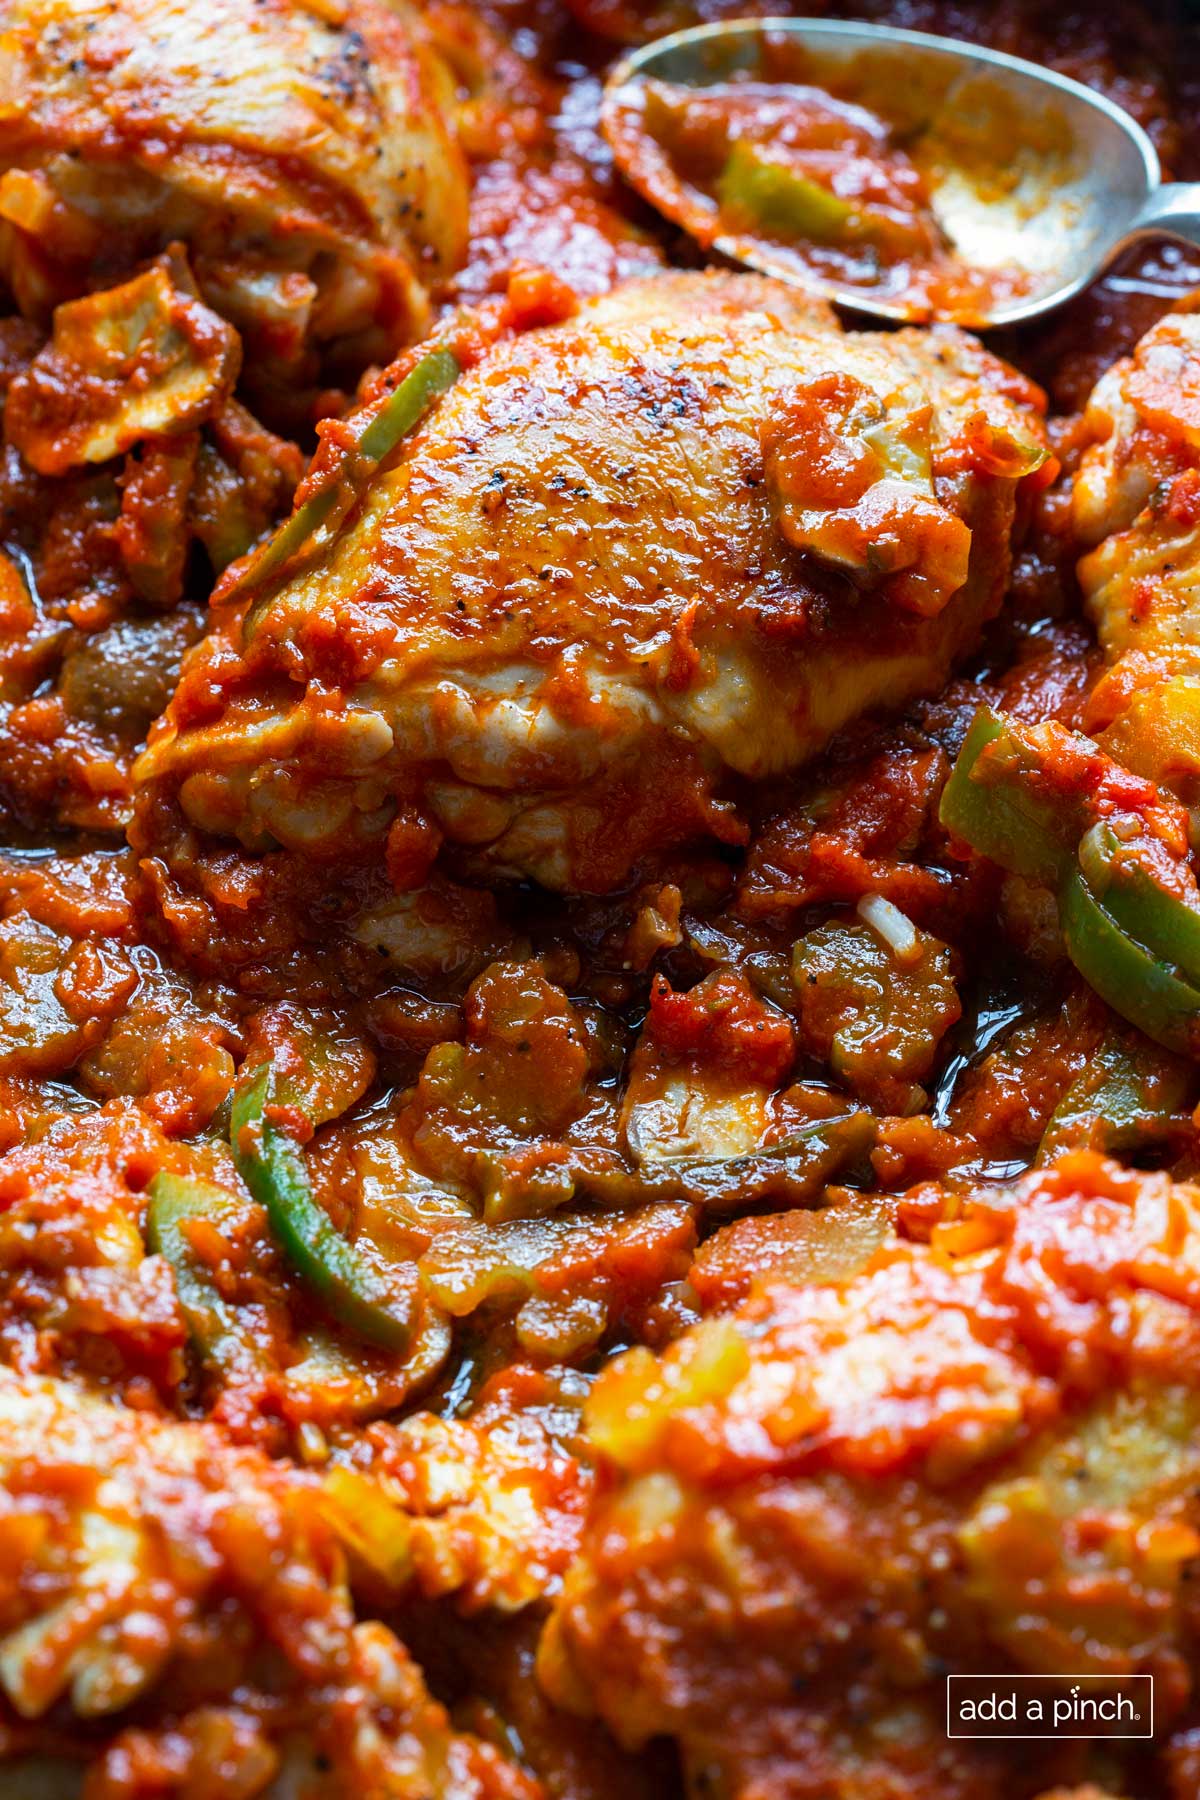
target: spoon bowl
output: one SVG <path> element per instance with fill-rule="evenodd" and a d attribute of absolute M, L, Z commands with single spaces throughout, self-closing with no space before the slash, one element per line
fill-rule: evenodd
<path fill-rule="evenodd" d="M 862 311 L 897 321 L 945 317 L 978 327 L 1011 325 L 1040 316 L 1082 290 L 1132 241 L 1156 233 L 1200 243 L 1200 187 L 1163 185 L 1157 154 L 1145 132 L 1122 108 L 1077 82 L 1018 58 L 946 38 L 866 23 L 787 18 L 731 21 L 677 32 L 638 49 L 616 65 L 606 84 L 602 117 L 618 165 L 634 187 L 664 214 L 723 255 Z M 902 145 L 921 175 L 934 217 L 957 263 L 984 278 L 967 305 L 945 302 L 880 281 L 845 280 L 814 270 L 784 245 L 727 225 L 714 202 L 668 171 L 664 156 L 647 156 L 646 101 L 655 88 L 701 90 L 744 81 L 777 81 L 822 90 L 883 122 L 892 143 Z"/>

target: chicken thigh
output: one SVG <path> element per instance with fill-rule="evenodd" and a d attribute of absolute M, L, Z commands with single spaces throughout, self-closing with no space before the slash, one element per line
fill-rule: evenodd
<path fill-rule="evenodd" d="M 459 376 L 339 523 L 270 576 L 243 575 L 250 609 L 190 672 L 140 770 L 145 783 L 172 783 L 192 825 L 258 849 L 277 844 L 328 860 L 375 853 L 385 838 L 397 887 L 419 882 L 442 836 L 488 874 L 530 877 L 556 890 L 602 891 L 620 883 L 645 850 L 708 833 L 738 841 L 737 778 L 771 779 L 813 755 L 850 719 L 936 689 L 1001 602 L 1019 486 L 1045 463 L 1036 389 L 956 332 L 845 333 L 827 308 L 754 276 L 673 274 L 630 285 L 527 331 L 456 324 Z M 345 427 L 344 469 L 358 454 Z"/>
<path fill-rule="evenodd" d="M 0 15 L 0 265 L 25 314 L 44 317 L 56 302 L 103 282 L 178 239 L 187 243 L 204 298 L 245 333 L 254 356 L 294 370 L 310 347 L 351 363 L 353 378 L 370 358 L 385 358 L 428 323 L 427 282 L 454 267 L 465 247 L 468 196 L 465 167 L 448 125 L 449 76 L 427 43 L 421 17 L 402 0 L 354 0 L 330 7 L 271 0 L 212 0 L 199 27 L 192 11 L 169 0 L 5 0 Z"/>
<path fill-rule="evenodd" d="M 1080 583 L 1110 668 L 1091 694 L 1086 722 L 1116 758 L 1177 794 L 1195 813 L 1200 804 L 1200 612 L 1195 595 L 1200 561 L 1200 311 L 1187 307 L 1167 314 L 1099 381 L 1088 403 L 1084 422 L 1089 439 L 1072 492 L 1074 530 L 1086 552 L 1078 567 Z"/>
<path fill-rule="evenodd" d="M 1192 1681 L 1195 1603 L 1187 1570 L 1198 1548 L 1196 1314 L 1197 1189 L 1075 1152 L 1017 1184 L 940 1198 L 932 1185 L 914 1191 L 930 1209 L 927 1242 L 865 1229 L 845 1207 L 741 1222 L 711 1240 L 693 1265 L 692 1282 L 709 1316 L 658 1356 L 639 1346 L 608 1366 L 589 1399 L 588 1430 L 606 1481 L 542 1647 L 541 1671 L 554 1699 L 599 1713 L 627 1745 L 670 1734 L 679 1742 L 692 1794 L 739 1800 L 886 1794 L 900 1800 L 1015 1800 L 1040 1793 L 1055 1745 L 947 1740 L 945 1674 L 959 1668 L 1119 1675 L 1172 1668 L 1183 1693 Z"/>

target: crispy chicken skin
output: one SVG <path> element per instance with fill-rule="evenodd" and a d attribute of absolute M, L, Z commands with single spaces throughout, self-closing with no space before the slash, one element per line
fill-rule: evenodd
<path fill-rule="evenodd" d="M 422 20 L 403 0 L 353 0 L 330 7 L 271 0 L 212 0 L 199 23 L 193 9 L 167 1 L 7 0 L 0 17 L 0 265 L 25 314 L 45 314 L 54 303 L 125 270 L 175 239 L 186 241 L 205 297 L 246 333 L 251 354 L 304 373 L 303 352 L 312 345 L 359 370 L 371 358 L 386 357 L 428 323 L 427 283 L 454 268 L 465 248 L 468 197 L 465 167 L 446 118 L 448 76 L 425 40 Z"/>
<path fill-rule="evenodd" d="M 587 1424 L 608 1481 L 542 1647 L 541 1674 L 558 1700 L 601 1715 L 627 1745 L 668 1733 L 680 1743 L 694 1796 L 788 1800 L 870 1795 L 1016 1800 L 1044 1786 L 1046 1764 L 992 1756 L 990 1746 L 945 1740 L 945 1669 L 1154 1673 L 1161 1729 L 1185 1704 L 1193 1683 L 1195 1613 L 1189 1570 L 1199 1549 L 1200 1190 L 1077 1152 L 1017 1185 L 958 1199 L 927 1187 L 900 1205 L 905 1226 L 927 1240 L 846 1233 L 846 1216 L 830 1215 L 820 1252 L 821 1215 L 776 1218 L 774 1266 L 758 1243 L 756 1277 L 745 1300 L 746 1225 L 728 1227 L 698 1258 L 693 1281 L 711 1315 L 659 1355 L 638 1347 L 605 1369 L 590 1399 Z"/>
<path fill-rule="evenodd" d="M 441 834 L 491 874 L 529 876 L 552 888 L 601 891 L 620 882 L 644 848 L 708 833 L 739 840 L 726 777 L 769 778 L 813 756 L 848 719 L 935 689 L 1001 600 L 1019 484 L 1043 463 L 1038 391 L 960 333 L 845 333 L 826 308 L 754 276 L 676 274 L 627 285 L 554 323 L 523 329 L 459 325 L 455 342 L 464 372 L 332 539 L 254 602 L 243 625 L 193 668 L 141 770 L 145 783 L 172 782 L 192 824 L 257 849 L 275 844 L 327 859 L 368 852 L 389 833 L 389 865 L 399 888 L 421 880 Z"/>

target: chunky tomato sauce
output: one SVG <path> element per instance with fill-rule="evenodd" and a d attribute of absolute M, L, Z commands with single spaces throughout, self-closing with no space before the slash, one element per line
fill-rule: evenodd
<path fill-rule="evenodd" d="M 910 318 L 953 318 L 970 324 L 1033 292 L 1037 279 L 1014 262 L 987 270 L 974 268 L 955 248 L 939 218 L 927 167 L 932 149 L 930 128 L 891 123 L 864 104 L 803 80 L 804 62 L 789 80 L 788 58 L 767 46 L 762 73 L 695 88 L 645 75 L 616 92 L 609 126 L 632 180 L 705 247 L 771 259 L 771 267 L 874 305 L 897 308 Z"/>
<path fill-rule="evenodd" d="M 602 80 L 618 53 L 656 33 L 755 10 L 721 0 L 266 3 L 15 0 L 0 8 L 0 840 L 0 1792 L 104 1800 L 602 1800 L 1193 1800 L 1199 1789 L 1200 1326 L 1199 435 L 1200 253 L 1155 241 L 1042 324 L 978 338 L 937 324 L 878 329 L 705 252 L 739 193 L 726 179 L 733 136 L 845 204 L 813 266 L 962 310 L 919 166 L 856 102 L 761 78 L 694 102 L 660 91 L 656 136 L 718 210 L 689 241 L 621 181 L 599 121 Z M 1199 179 L 1200 28 L 1184 7 L 1043 8 L 880 0 L 854 14 L 987 43 L 1060 69 L 1131 109 L 1176 180 Z M 1006 1744 L 946 1737 L 946 1675 L 1154 1675 L 1154 1739 Z"/>

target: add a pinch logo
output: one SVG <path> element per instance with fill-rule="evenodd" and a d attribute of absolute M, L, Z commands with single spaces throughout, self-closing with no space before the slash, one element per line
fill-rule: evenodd
<path fill-rule="evenodd" d="M 1153 1736 L 1153 1676 L 1064 1675 L 1060 1676 L 952 1675 L 947 1678 L 947 1735 L 951 1737 L 990 1738 L 1148 1738 Z"/>

